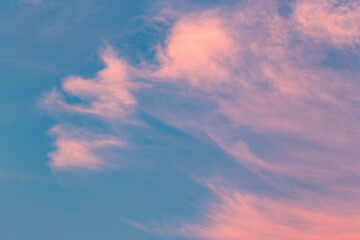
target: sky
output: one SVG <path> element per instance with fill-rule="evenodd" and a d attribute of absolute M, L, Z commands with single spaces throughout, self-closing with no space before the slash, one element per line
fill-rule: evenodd
<path fill-rule="evenodd" d="M 0 239 L 9 240 L 83 240 L 143 240 L 180 239 L 219 240 L 360 240 L 360 2 L 356 0 L 167 0 L 107 0 L 1 0 L 0 5 Z"/>

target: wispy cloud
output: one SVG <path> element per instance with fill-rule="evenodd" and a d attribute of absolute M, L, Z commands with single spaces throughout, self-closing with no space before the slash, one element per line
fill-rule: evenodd
<path fill-rule="evenodd" d="M 160 70 L 154 73 L 168 81 L 178 82 L 184 79 L 188 81 L 189 93 L 196 97 L 199 91 L 203 94 L 198 102 L 206 100 L 217 105 L 218 110 L 210 113 L 208 118 L 197 125 L 192 126 L 208 133 L 224 149 L 244 164 L 293 175 L 292 169 L 297 169 L 298 178 L 308 179 L 308 174 L 316 175 L 320 169 L 325 173 L 334 174 L 334 164 L 338 166 L 337 170 L 354 168 L 359 153 L 355 146 L 359 140 L 359 100 L 356 93 L 358 86 L 355 81 L 344 79 L 344 73 L 323 68 L 317 59 L 321 56 L 321 48 L 306 41 L 295 43 L 295 38 L 308 32 L 297 32 L 298 19 L 294 17 L 289 19 L 281 17 L 277 12 L 278 4 L 260 1 L 257 5 L 245 2 L 234 10 L 214 11 L 187 15 L 176 24 L 165 43 L 165 58 L 163 54 L 164 50 L 160 50 Z M 247 127 L 265 136 L 273 135 L 273 139 L 281 137 L 298 139 L 313 147 L 285 144 L 279 142 L 283 157 L 269 155 L 263 160 L 251 154 L 237 129 Z M 172 123 L 180 125 L 192 116 L 180 116 Z M 346 153 L 348 157 L 346 163 L 339 160 Z M 225 117 L 227 122 L 218 122 L 219 116 Z M 300 1 L 292 7 L 297 8 L 304 2 Z M 313 48 L 307 56 L 300 54 Z M 215 88 L 208 87 L 217 84 Z M 169 118 L 167 113 L 163 118 Z"/>
<path fill-rule="evenodd" d="M 85 129 L 62 125 L 58 125 L 49 130 L 50 135 L 55 137 L 54 145 L 56 149 L 48 155 L 51 159 L 50 166 L 55 170 L 84 169 L 88 169 L 95 170 L 111 166 L 111 162 L 103 160 L 103 157 L 108 156 L 105 153 L 101 154 L 101 150 L 108 149 L 112 147 L 123 148 L 126 144 L 125 142 L 111 135 L 104 135 L 92 133 Z"/>
<path fill-rule="evenodd" d="M 111 47 L 107 47 L 101 50 L 101 58 L 106 65 L 105 69 L 98 72 L 95 78 L 85 79 L 79 76 L 70 76 L 65 78 L 62 83 L 62 87 L 66 95 L 56 88 L 44 94 L 40 101 L 41 105 L 48 110 L 54 112 L 64 112 L 70 114 L 77 114 L 97 118 L 106 122 L 117 122 L 117 124 L 127 122 L 135 109 L 137 102 L 131 91 L 137 89 L 140 85 L 130 82 L 127 72 L 127 67 L 124 61 L 118 58 L 117 54 Z M 53 170 L 63 170 L 86 169 L 97 170 L 107 168 L 111 165 L 110 161 L 106 159 L 106 154 L 99 154 L 100 150 L 110 148 L 108 147 L 123 148 L 126 143 L 118 137 L 110 134 L 97 134 L 91 131 L 91 127 L 79 127 L 63 123 L 52 128 L 48 133 L 56 138 L 54 144 L 56 149 L 48 155 L 51 159 L 50 165 Z M 68 98 L 73 98 L 75 97 L 79 99 L 81 103 L 69 103 Z"/>
<path fill-rule="evenodd" d="M 207 134 L 212 140 L 235 160 L 266 180 L 282 194 L 276 197 L 270 194 L 245 191 L 237 187 L 207 185 L 214 191 L 217 202 L 211 201 L 204 209 L 204 220 L 197 223 L 185 222 L 179 229 L 167 228 L 168 232 L 203 239 L 357 239 L 359 235 L 359 207 L 355 204 L 359 199 L 359 167 L 360 119 L 359 76 L 323 67 L 321 63 L 329 46 L 342 50 L 358 46 L 359 32 L 357 25 L 359 5 L 354 1 L 297 1 L 290 5 L 292 10 L 288 17 L 278 14 L 279 2 L 260 0 L 256 1 L 243 1 L 234 8 L 213 9 L 180 15 L 156 54 L 157 64 L 144 64 L 140 67 L 129 66 L 117 57 L 113 50 L 109 49 L 101 55 L 107 67 L 90 80 L 74 76 L 64 79 L 62 86 L 65 92 L 82 100 L 82 104 L 68 104 L 63 96 L 56 91 L 49 93 L 43 102 L 50 108 L 58 108 L 65 111 L 97 117 L 107 122 L 118 120 L 125 121 L 138 105 L 136 98 L 138 85 L 133 80 L 140 76 L 153 84 L 146 94 L 157 96 L 157 88 L 163 84 L 173 83 L 165 89 L 177 101 L 191 97 L 193 106 L 202 107 L 204 102 L 213 106 L 200 115 L 190 110 L 185 114 L 170 105 L 172 101 L 157 103 L 156 108 L 144 109 L 157 117 L 194 135 L 199 132 Z M 104 147 L 123 147 L 123 142 L 114 136 L 82 138 L 82 134 L 68 132 L 57 126 L 51 133 L 57 137 L 57 150 L 51 154 L 53 168 L 79 167 L 97 169 L 103 162 L 95 151 Z M 252 132 L 265 141 L 268 146 L 265 152 L 257 151 L 257 145 L 247 141 L 242 129 Z M 293 190 L 288 189 L 295 189 L 301 200 L 295 200 Z"/>
<path fill-rule="evenodd" d="M 297 2 L 295 10 L 295 16 L 299 29 L 316 41 L 318 41 L 333 44 L 339 47 L 349 46 L 360 43 L 360 30 L 357 23 L 360 21 L 360 5 L 358 1 L 354 0 L 347 1 L 325 0 L 314 1 L 302 0 Z"/>
<path fill-rule="evenodd" d="M 177 230 L 169 229 L 173 233 L 201 239 L 221 240 L 226 239 L 232 240 L 247 239 L 263 239 L 272 240 L 285 239 L 298 240 L 309 239 L 313 240 L 328 239 L 341 239 L 354 240 L 359 238 L 360 234 L 360 219 L 359 210 L 352 211 L 348 209 L 331 206 L 331 200 L 322 202 L 320 206 L 317 204 L 292 199 L 283 199 L 275 197 L 270 198 L 266 196 L 244 192 L 234 189 L 221 186 L 212 185 L 211 188 L 214 192 L 216 196 L 216 200 L 208 204 L 205 209 L 205 216 L 202 223 L 198 224 L 188 223 L 182 226 L 182 228 Z"/>
<path fill-rule="evenodd" d="M 95 78 L 85 79 L 79 76 L 72 76 L 66 77 L 62 83 L 63 90 L 71 97 L 77 97 L 83 102 L 78 104 L 70 104 L 66 103 L 63 95 L 58 90 L 54 90 L 46 94 L 42 102 L 51 110 L 63 110 L 77 113 L 94 115 L 103 119 L 109 120 L 118 119 L 124 119 L 129 115 L 136 105 L 136 100 L 131 91 L 137 88 L 136 84 L 129 81 L 127 73 L 127 67 L 124 61 L 123 61 L 117 57 L 117 53 L 108 46 L 101 54 L 101 59 L 105 62 L 106 68 L 100 71 Z"/>
<path fill-rule="evenodd" d="M 180 85 L 187 83 L 188 94 L 202 102 L 211 102 L 217 106 L 204 118 L 199 118 L 195 115 L 182 115 L 177 113 L 176 118 L 171 118 L 171 113 L 159 113 L 160 117 L 183 129 L 195 129 L 204 131 L 221 147 L 235 159 L 255 172 L 285 194 L 290 194 L 288 185 L 308 191 L 300 194 L 311 199 L 320 198 L 315 202 L 291 201 L 285 198 L 260 195 L 256 193 L 245 193 L 240 189 L 215 191 L 220 201 L 204 209 L 206 218 L 204 225 L 184 224 L 178 233 L 204 239 L 355 239 L 359 237 L 358 206 L 346 203 L 358 201 L 360 190 L 355 184 L 359 179 L 359 138 L 360 122 L 358 117 L 360 103 L 357 94 L 359 89 L 358 76 L 350 77 L 345 73 L 322 67 L 321 60 L 327 45 L 342 49 L 358 46 L 358 30 L 356 23 L 358 12 L 357 3 L 351 1 L 337 5 L 335 1 L 298 1 L 291 5 L 293 12 L 288 19 L 278 14 L 279 5 L 275 2 L 261 1 L 253 2 L 245 1 L 236 8 L 224 10 L 214 10 L 186 15 L 177 22 L 165 42 L 165 47 L 159 50 L 160 64 L 156 76 Z M 257 153 L 253 144 L 247 143 L 242 133 L 242 128 L 247 128 L 265 139 L 271 139 L 267 153 Z M 319 209 L 321 204 L 331 202 L 332 207 Z M 323 189 L 320 193 L 308 189 Z M 184 122 L 191 123 L 188 127 Z"/>

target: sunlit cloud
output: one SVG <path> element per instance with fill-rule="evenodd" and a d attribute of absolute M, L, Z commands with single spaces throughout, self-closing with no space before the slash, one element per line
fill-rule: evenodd
<path fill-rule="evenodd" d="M 124 120 L 134 109 L 137 103 L 135 98 L 131 91 L 139 87 L 134 83 L 130 82 L 127 73 L 127 67 L 125 62 L 117 57 L 117 53 L 108 46 L 101 54 L 101 58 L 105 64 L 106 68 L 98 72 L 95 78 L 85 79 L 79 76 L 70 76 L 65 78 L 62 83 L 63 90 L 71 97 L 77 97 L 82 101 L 81 103 L 67 104 L 65 97 L 59 90 L 54 89 L 54 90 L 46 94 L 43 100 L 43 104 L 50 110 L 63 110 L 76 113 L 92 115 L 107 120 L 122 119 Z"/>
<path fill-rule="evenodd" d="M 357 94 L 359 87 L 357 76 L 350 78 L 345 72 L 337 72 L 321 65 L 321 58 L 325 55 L 324 46 L 331 45 L 341 49 L 356 45 L 358 40 L 357 16 L 358 8 L 356 3 L 351 1 L 336 5 L 335 1 L 321 1 L 317 2 L 299 1 L 291 5 L 293 11 L 288 18 L 278 15 L 278 3 L 259 0 L 256 4 L 246 1 L 233 9 L 208 11 L 186 15 L 176 23 L 165 41 L 165 47 L 159 50 L 160 61 L 157 77 L 176 83 L 182 88 L 186 82 L 189 89 L 187 94 L 199 100 L 198 105 L 205 101 L 214 103 L 218 107 L 209 111 L 207 117 L 199 118 L 197 114 L 183 115 L 173 112 L 159 113 L 158 116 L 191 133 L 193 129 L 201 130 L 237 161 L 256 173 L 285 194 L 289 194 L 288 184 L 304 190 L 300 182 L 314 189 L 322 189 L 323 193 L 309 191 L 301 193 L 311 199 L 320 199 L 314 202 L 291 201 L 283 197 L 261 196 L 256 193 L 243 193 L 240 188 L 223 192 L 215 191 L 220 200 L 204 210 L 206 220 L 204 225 L 183 224 L 178 230 L 166 227 L 170 231 L 181 235 L 203 239 L 357 239 L 360 235 L 357 215 L 359 208 L 355 205 L 348 206 L 347 202 L 356 202 L 360 192 L 356 184 L 359 180 L 359 140 L 360 132 L 359 109 L 360 103 Z M 270 146 L 266 153 L 256 153 L 256 146 L 246 142 L 241 132 L 241 128 L 247 128 L 266 139 L 271 139 Z M 329 203 L 329 208 L 320 208 L 322 203 Z M 177 114 L 173 119 L 170 114 Z"/>
<path fill-rule="evenodd" d="M 237 9 L 224 12 L 216 11 L 217 17 L 206 12 L 199 17 L 193 14 L 187 15 L 175 25 L 166 42 L 166 50 L 175 45 L 174 49 L 189 49 L 189 51 L 181 51 L 181 57 L 172 52 L 171 68 L 168 62 L 160 62 L 160 71 L 165 79 L 187 79 L 190 88 L 194 86 L 193 96 L 203 90 L 202 101 L 206 98 L 218 106 L 217 112 L 212 112 L 211 116 L 216 115 L 226 117 L 227 122 L 219 122 L 214 117 L 193 127 L 202 129 L 230 154 L 246 165 L 251 165 L 280 173 L 293 175 L 290 169 L 298 169 L 298 176 L 309 177 L 299 169 L 317 174 L 317 168 L 333 173 L 334 164 L 338 165 L 337 170 L 345 168 L 350 169 L 356 166 L 359 152 L 355 146 L 359 140 L 359 100 L 356 94 L 356 82 L 345 79 L 343 74 L 323 67 L 318 63 L 314 65 L 319 51 L 316 45 L 310 45 L 306 42 L 294 43 L 296 24 L 278 15 L 277 4 L 260 2 L 264 5 L 241 4 Z M 299 139 L 312 145 L 311 149 L 304 147 L 300 152 L 291 148 L 295 147 L 301 150 L 302 146 L 281 146 L 284 157 L 267 156 L 268 160 L 262 160 L 251 153 L 236 129 L 246 127 L 266 136 L 273 135 Z M 177 39 L 189 39 L 188 35 L 197 39 L 209 39 L 206 44 L 190 39 L 191 46 L 186 42 Z M 215 31 L 221 40 L 217 45 L 212 44 L 214 37 L 208 38 L 206 34 L 213 34 Z M 183 69 L 189 77 L 178 75 L 167 69 Z M 188 33 L 187 29 L 192 29 L 199 19 L 208 24 L 196 25 L 196 33 Z M 300 54 L 311 46 L 314 54 L 307 57 Z M 215 88 L 207 88 L 206 85 L 216 83 L 226 82 L 226 85 L 219 85 Z M 181 123 L 192 116 L 181 116 L 173 124 Z M 215 68 L 226 75 L 212 73 L 213 64 L 221 63 Z M 192 83 L 192 77 L 196 77 L 197 81 L 201 80 L 201 84 L 197 86 Z M 347 162 L 339 161 L 346 152 Z M 227 35 L 228 29 L 236 30 L 231 35 Z M 227 23 L 226 26 L 214 23 Z M 202 34 L 203 38 L 195 37 Z"/>
<path fill-rule="evenodd" d="M 213 85 L 221 81 L 226 81 L 229 77 L 227 65 L 232 62 L 236 45 L 230 34 L 225 27 L 225 23 L 218 17 L 216 12 L 209 11 L 209 12 L 195 14 L 185 17 L 176 23 L 166 40 L 166 44 L 164 48 L 160 48 L 157 56 L 160 62 L 160 69 L 153 74 L 158 77 L 165 78 L 185 80 L 192 85 L 197 86 L 204 84 L 204 79 L 207 82 L 213 81 Z"/>
<path fill-rule="evenodd" d="M 324 43 L 329 43 L 339 47 L 355 45 L 360 43 L 360 30 L 358 24 L 360 20 L 360 5 L 358 1 L 354 0 L 347 1 L 325 0 L 312 1 L 306 0 L 300 0 L 302 1 L 297 1 L 295 9 L 295 18 L 300 30 L 302 31 L 314 40 Z"/>
<path fill-rule="evenodd" d="M 193 238 L 202 239 L 220 240 L 227 239 L 231 240 L 250 239 L 260 239 L 275 240 L 282 239 L 301 240 L 305 239 L 314 240 L 331 239 L 335 240 L 339 239 L 354 240 L 359 238 L 360 234 L 360 213 L 358 209 L 354 211 L 344 208 L 343 209 L 331 206 L 331 200 L 322 202 L 322 207 L 317 204 L 308 203 L 303 200 L 283 199 L 276 197 L 270 198 L 261 194 L 255 194 L 244 192 L 234 189 L 214 185 L 210 186 L 216 195 L 216 199 L 205 207 L 205 215 L 203 221 L 199 224 L 187 223 L 177 230 L 168 229 L 175 234 L 179 234 Z"/>
<path fill-rule="evenodd" d="M 111 166 L 108 155 L 100 151 L 102 150 L 112 148 L 123 148 L 126 144 L 125 142 L 113 136 L 92 133 L 85 129 L 62 125 L 58 125 L 50 129 L 49 134 L 55 138 L 53 146 L 57 148 L 53 152 L 49 153 L 50 160 L 50 166 L 55 170 L 87 169 L 94 170 L 100 169 Z"/>
<path fill-rule="evenodd" d="M 199 132 L 208 137 L 235 161 L 254 173 L 279 191 L 281 196 L 248 191 L 235 187 L 207 185 L 214 193 L 216 201 L 210 199 L 202 209 L 204 220 L 195 223 L 190 220 L 183 222 L 179 228 L 166 227 L 165 230 L 172 234 L 205 239 L 359 239 L 359 208 L 355 203 L 359 198 L 360 150 L 360 119 L 359 77 L 345 72 L 323 67 L 322 60 L 326 54 L 326 47 L 331 46 L 342 50 L 358 45 L 360 33 L 357 25 L 360 6 L 354 1 L 298 1 L 290 4 L 291 10 L 287 18 L 279 14 L 279 2 L 258 0 L 260 1 L 243 1 L 234 8 L 212 9 L 179 15 L 163 43 L 159 43 L 153 63 L 143 63 L 139 66 L 130 66 L 117 57 L 116 53 L 109 48 L 100 55 L 107 66 L 91 79 L 74 76 L 66 77 L 62 83 L 63 91 L 69 96 L 81 98 L 82 103 L 66 103 L 66 95 L 57 90 L 48 93 L 42 102 L 49 109 L 57 108 L 67 112 L 96 117 L 108 122 L 123 123 L 139 106 L 136 90 L 141 87 L 136 81 L 139 76 L 149 82 L 148 96 L 158 96 L 157 87 L 171 83 L 166 90 L 170 100 L 156 103 L 156 107 L 142 110 L 196 137 Z M 56 137 L 55 145 L 58 149 L 50 154 L 53 169 L 64 169 L 73 167 L 99 169 L 104 162 L 97 150 L 107 147 L 123 147 L 124 143 L 115 136 L 83 137 L 75 131 L 75 135 L 58 126 L 49 132 Z M 171 105 L 174 98 L 179 102 L 191 97 L 193 106 L 205 109 L 204 102 L 212 106 L 203 115 L 189 109 L 185 114 Z M 257 151 L 257 145 L 246 140 L 243 128 L 265 141 L 268 147 L 265 151 Z M 296 189 L 299 199 L 295 198 L 291 189 Z M 148 230 L 144 225 L 136 224 L 140 228 Z M 238 182 L 242 181 L 241 176 L 236 176 Z"/>
<path fill-rule="evenodd" d="M 98 118 L 106 122 L 117 122 L 117 124 L 128 122 L 130 117 L 135 109 L 137 102 L 131 91 L 137 89 L 140 85 L 130 82 L 128 77 L 126 64 L 123 60 L 119 59 L 116 52 L 111 47 L 107 47 L 101 50 L 101 58 L 107 67 L 98 72 L 95 78 L 85 79 L 79 76 L 70 76 L 65 78 L 62 82 L 62 88 L 66 95 L 61 90 L 55 89 L 49 92 L 45 93 L 41 99 L 40 104 L 49 111 L 54 112 L 64 112 L 70 114 L 76 114 Z M 100 153 L 102 149 L 117 148 L 123 148 L 126 144 L 116 136 L 109 134 L 97 134 L 92 132 L 91 127 L 78 127 L 74 126 L 70 127 L 63 123 L 52 128 L 49 132 L 55 139 L 54 145 L 56 149 L 48 155 L 51 159 L 50 164 L 53 170 L 67 170 L 82 169 L 99 170 L 108 168 L 115 165 L 105 158 L 109 156 Z M 78 98 L 81 103 L 69 103 L 68 98 Z"/>

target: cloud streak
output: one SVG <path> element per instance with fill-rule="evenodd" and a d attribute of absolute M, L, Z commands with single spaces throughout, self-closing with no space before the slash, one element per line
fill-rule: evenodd
<path fill-rule="evenodd" d="M 302 240 L 339 239 L 354 240 L 359 238 L 360 234 L 360 216 L 358 211 L 353 212 L 346 209 L 333 208 L 328 202 L 323 202 L 321 207 L 312 204 L 301 202 L 294 200 L 287 200 L 258 195 L 244 192 L 234 189 L 221 187 L 213 185 L 211 187 L 217 197 L 217 201 L 212 202 L 206 207 L 204 221 L 200 225 L 187 223 L 176 233 L 191 237 L 202 239 L 220 240 L 227 239 L 231 240 L 250 239 L 262 239 L 273 240 L 277 239 Z"/>

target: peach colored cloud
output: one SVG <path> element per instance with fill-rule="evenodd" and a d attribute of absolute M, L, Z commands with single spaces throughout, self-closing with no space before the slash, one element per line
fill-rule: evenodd
<path fill-rule="evenodd" d="M 233 9 L 209 10 L 184 15 L 176 22 L 157 55 L 158 65 L 136 70 L 137 74 L 159 84 L 172 82 L 174 87 L 169 95 L 179 101 L 190 96 L 194 105 L 205 103 L 213 106 L 203 114 L 192 113 L 190 109 L 185 114 L 171 104 L 171 99 L 152 108 L 151 114 L 194 135 L 196 131 L 205 133 L 220 147 L 238 162 L 263 178 L 285 196 L 292 195 L 292 199 L 245 192 L 241 189 L 210 186 L 218 199 L 203 208 L 205 219 L 197 223 L 185 222 L 180 229 L 168 228 L 170 233 L 203 239 L 258 239 L 262 240 L 281 239 L 360 239 L 359 213 L 360 189 L 357 184 L 360 180 L 360 83 L 358 75 L 322 67 L 321 62 L 326 54 L 324 46 L 332 45 L 340 49 L 358 44 L 359 30 L 357 26 L 359 6 L 356 1 L 314 1 L 300 0 L 292 5 L 293 11 L 288 18 L 279 15 L 277 1 L 243 1 Z M 128 79 L 135 76 L 128 74 L 126 64 L 119 60 L 111 49 L 101 55 L 107 67 L 94 78 L 68 77 L 63 81 L 63 88 L 66 93 L 80 98 L 85 104 L 67 104 L 64 96 L 57 91 L 50 92 L 45 100 L 45 104 L 72 112 L 90 114 L 107 120 L 124 119 L 137 105 L 133 91 L 137 86 Z M 63 169 L 77 167 L 96 169 L 104 163 L 97 151 L 104 147 L 122 147 L 121 141 L 111 137 L 107 140 L 91 138 L 84 139 L 58 130 L 53 130 L 58 138 L 56 142 L 57 150 L 50 154 L 53 168 Z M 256 144 L 247 142 L 240 129 L 245 129 L 268 141 L 269 149 L 264 153 L 256 151 Z M 185 87 L 187 91 L 177 95 L 177 89 Z M 298 199 L 294 200 L 293 189 L 297 189 Z M 149 94 L 157 94 L 155 86 Z"/>
<path fill-rule="evenodd" d="M 152 113 L 194 135 L 193 129 L 207 133 L 210 138 L 236 160 L 266 180 L 285 195 L 289 195 L 289 188 L 310 188 L 298 194 L 307 201 L 288 200 L 284 197 L 263 196 L 256 193 L 244 193 L 240 188 L 215 192 L 220 200 L 204 209 L 206 219 L 199 224 L 183 223 L 183 230 L 174 230 L 177 234 L 205 239 L 360 239 L 359 213 L 360 189 L 357 184 L 360 180 L 360 99 L 358 95 L 360 88 L 358 75 L 323 67 L 321 62 L 326 54 L 324 46 L 332 45 L 340 49 L 358 44 L 359 29 L 356 25 L 359 8 L 356 1 L 336 2 L 340 5 L 335 7 L 335 1 L 298 1 L 292 5 L 293 11 L 287 19 L 279 15 L 276 1 L 244 1 L 235 8 L 186 15 L 176 23 L 159 52 L 159 70 L 153 74 L 164 81 L 172 81 L 180 88 L 186 85 L 194 104 L 206 102 L 216 105 L 202 116 L 195 114 L 182 115 L 177 111 Z M 267 153 L 257 153 L 255 144 L 247 143 L 240 130 L 245 128 L 265 139 L 271 139 Z M 320 193 L 310 189 L 322 189 Z"/>
<path fill-rule="evenodd" d="M 124 123 L 134 110 L 137 103 L 132 91 L 138 89 L 140 85 L 129 81 L 128 68 L 123 60 L 118 58 L 117 54 L 112 48 L 108 47 L 101 51 L 101 58 L 106 66 L 103 70 L 99 71 L 94 78 L 85 79 L 79 76 L 70 76 L 64 79 L 61 86 L 67 95 L 56 89 L 46 93 L 42 100 L 41 104 L 51 111 L 64 111 L 70 113 L 84 114 L 96 117 L 106 121 L 116 121 L 119 125 L 119 120 Z M 104 149 L 124 147 L 125 143 L 117 137 L 110 135 L 98 135 L 93 133 L 87 128 L 66 127 L 60 124 L 54 127 L 50 130 L 50 134 L 56 137 L 54 145 L 57 149 L 49 154 L 50 160 L 50 166 L 55 170 L 88 169 L 98 170 L 110 166 L 110 162 L 103 159 L 106 155 L 100 153 Z M 77 97 L 82 103 L 67 103 L 68 97 Z"/>
<path fill-rule="evenodd" d="M 185 122 L 193 122 L 191 128 L 202 129 L 215 139 L 213 140 L 241 162 L 254 169 L 265 169 L 310 180 L 309 175 L 316 177 L 320 172 L 322 177 L 336 177 L 351 168 L 357 173 L 358 151 L 356 145 L 360 142 L 359 101 L 357 94 L 360 86 L 357 82 L 346 78 L 346 74 L 317 66 L 312 63 L 318 60 L 316 45 L 310 45 L 306 42 L 294 44 L 294 38 L 298 35 L 296 18 L 283 18 L 277 14 L 278 5 L 274 2 L 259 1 L 256 5 L 246 1 L 235 9 L 224 11 L 207 11 L 203 14 L 190 14 L 181 19 L 174 27 L 166 41 L 167 55 L 173 60 L 159 61 L 163 79 L 175 81 L 186 77 L 189 87 L 194 87 L 194 97 L 202 89 L 202 102 L 207 95 L 207 101 L 212 102 L 218 106 L 217 110 L 209 113 L 207 118 L 190 120 L 190 116 L 177 116 L 171 119 L 171 114 L 166 114 L 164 118 L 179 126 L 186 126 Z M 261 160 L 257 157 L 250 157 L 248 148 L 240 136 L 230 138 L 239 127 L 247 127 L 261 134 L 268 135 L 273 134 L 305 140 L 320 150 L 303 149 L 301 153 L 291 150 L 287 147 L 283 147 L 284 156 L 280 157 L 275 155 Z M 169 68 L 170 63 L 172 69 L 186 69 L 187 76 L 164 70 Z M 227 75 L 218 75 L 211 70 L 214 63 L 223 63 L 215 66 Z M 302 53 L 308 50 L 309 46 L 315 48 L 313 56 L 303 57 Z M 231 123 L 223 123 L 209 116 L 222 116 L 227 118 Z M 226 85 L 218 85 L 214 88 L 207 88 L 215 82 L 226 82 Z M 215 31 L 220 39 L 230 39 L 213 42 L 216 37 L 210 37 Z M 344 153 L 348 158 L 347 162 L 339 161 Z"/>
<path fill-rule="evenodd" d="M 57 148 L 52 152 L 47 155 L 51 158 L 50 165 L 53 170 L 88 169 L 93 170 L 104 168 L 110 164 L 104 159 L 100 153 L 100 150 L 111 147 L 122 148 L 127 144 L 125 142 L 113 136 L 107 135 L 101 135 L 92 133 L 85 129 L 77 128 L 61 125 L 57 125 L 49 130 L 49 134 L 55 137 L 54 146 Z"/>
<path fill-rule="evenodd" d="M 276 199 L 254 194 L 242 192 L 235 189 L 220 187 L 222 186 L 211 186 L 216 196 L 217 200 L 212 202 L 205 207 L 205 216 L 200 224 L 196 223 L 194 224 L 186 223 L 181 228 L 176 230 L 172 229 L 168 230 L 176 234 L 180 234 L 192 238 L 214 240 L 246 240 L 250 239 L 269 240 L 277 240 L 281 239 L 292 240 L 321 240 L 325 239 L 334 240 L 356 240 L 360 239 L 360 213 L 358 209 L 351 211 L 337 207 L 335 208 L 329 204 L 329 199 L 323 199 L 322 205 L 314 205 L 295 200 Z"/>
<path fill-rule="evenodd" d="M 244 191 L 230 186 L 219 179 L 202 181 L 214 194 L 214 199 L 202 205 L 203 216 L 197 218 L 197 221 L 182 221 L 178 227 L 167 223 L 163 224 L 153 223 L 147 225 L 137 222 L 125 220 L 125 222 L 146 232 L 159 234 L 163 236 L 181 236 L 192 239 L 221 240 L 246 240 L 250 239 L 269 240 L 285 239 L 290 240 L 321 240 L 325 239 L 334 240 L 358 240 L 360 236 L 360 210 L 355 202 L 351 202 L 355 198 L 340 196 L 335 198 L 325 194 L 319 195 L 307 190 L 303 191 L 295 188 L 284 197 Z"/>
<path fill-rule="evenodd" d="M 232 60 L 236 46 L 228 30 L 224 27 L 225 23 L 217 16 L 216 12 L 209 11 L 185 17 L 176 23 L 166 41 L 165 47 L 159 49 L 158 56 L 161 66 L 159 70 L 153 74 L 157 77 L 163 78 L 182 79 L 187 81 L 193 85 L 198 86 L 202 84 L 202 80 L 205 79 L 210 82 L 214 81 L 214 85 L 217 82 L 225 81 L 230 77 L 226 67 Z"/>
<path fill-rule="evenodd" d="M 295 16 L 299 29 L 317 41 L 328 42 L 337 46 L 360 44 L 360 31 L 359 27 L 360 15 L 360 3 L 356 0 L 345 1 L 327 0 L 319 0 L 315 1 L 307 0 L 301 0 L 296 2 L 295 12 Z"/>
<path fill-rule="evenodd" d="M 47 94 L 43 101 L 46 106 L 50 109 L 55 109 L 59 108 L 67 111 L 85 114 L 89 114 L 109 120 L 116 119 L 125 119 L 133 110 L 136 105 L 136 100 L 131 91 L 137 89 L 138 85 L 129 81 L 125 62 L 118 58 L 116 53 L 112 48 L 108 47 L 102 51 L 101 57 L 105 64 L 106 68 L 98 72 L 95 78 L 85 79 L 79 76 L 70 76 L 64 79 L 62 86 L 63 90 L 70 96 L 80 98 L 84 103 L 70 104 L 66 103 L 64 96 L 57 90 L 54 90 Z"/>

